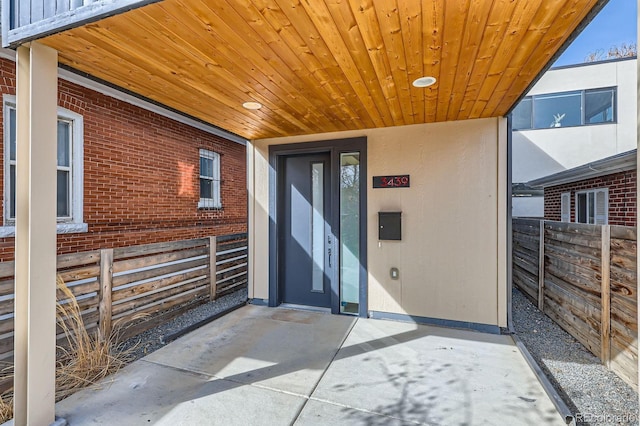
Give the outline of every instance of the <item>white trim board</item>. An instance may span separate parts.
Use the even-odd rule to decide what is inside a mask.
[[[79,85],[83,87],[100,93],[165,117],[203,131],[243,145],[247,144],[247,139],[213,126],[188,117],[139,98],[103,84],[86,77],[81,76],[66,69],[58,68],[58,76],[65,80]],[[7,59],[15,62],[16,58],[15,51],[4,48],[0,48],[0,58]]]

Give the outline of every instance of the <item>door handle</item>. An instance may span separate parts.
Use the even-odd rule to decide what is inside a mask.
[[[328,265],[331,269],[332,265],[332,241],[331,236],[328,236],[328,241],[327,239],[328,245]]]

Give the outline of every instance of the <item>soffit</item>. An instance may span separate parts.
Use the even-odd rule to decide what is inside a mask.
[[[47,37],[39,41],[58,50],[61,63],[237,134],[252,139],[501,116],[506,114],[599,0],[408,0],[386,1],[348,0],[165,0]],[[415,88],[411,84],[417,77],[436,76],[437,84],[427,88]],[[264,106],[255,112],[242,108],[243,102],[257,101]]]

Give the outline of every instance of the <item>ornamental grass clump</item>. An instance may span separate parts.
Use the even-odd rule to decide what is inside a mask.
[[[100,337],[95,331],[87,331],[82,316],[82,311],[73,292],[67,286],[58,274],[57,279],[57,296],[56,317],[58,329],[58,333],[62,332],[65,337],[57,348],[56,375],[56,401],[60,401],[81,388],[94,384],[111,374],[115,373],[132,359],[131,352],[136,347],[126,350],[121,350],[117,344],[118,331],[108,336]],[[10,420],[13,416],[13,387],[0,395],[0,423]],[[0,381],[7,380],[13,380],[14,371],[12,365],[0,372]],[[120,329],[115,322],[114,330]]]
[[[13,418],[13,393],[11,389],[0,396],[0,422],[4,423],[5,422]]]
[[[116,340],[117,332],[101,338],[96,333],[87,331],[82,316],[81,310],[74,295],[58,275],[57,284],[59,298],[56,311],[57,323],[67,339],[65,344],[58,346],[58,352],[56,374],[56,400],[61,400],[81,388],[95,383],[109,375],[116,372],[130,361],[130,350],[126,351],[117,350]]]

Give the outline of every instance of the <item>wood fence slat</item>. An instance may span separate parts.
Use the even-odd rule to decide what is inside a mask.
[[[91,251],[77,253],[63,254],[57,256],[57,269],[64,269],[74,267],[99,263],[100,259],[100,250],[95,250]]]
[[[204,285],[200,285],[199,287],[195,287],[187,291],[175,294],[165,299],[157,300],[151,303],[134,307],[117,314],[114,314],[114,319],[119,321],[123,320],[123,324],[127,324],[127,320],[132,320],[141,314],[153,314],[161,311],[170,309],[183,303],[186,303],[195,298],[206,298],[208,301],[208,286]],[[207,280],[204,284],[208,284]]]
[[[549,256],[551,258],[561,258],[571,264],[593,270],[600,270],[601,264],[599,259],[594,258],[560,247],[549,244],[545,244],[545,251]]]
[[[539,242],[539,234],[531,235],[533,234],[521,234],[518,233],[514,234],[514,241],[518,242],[519,243],[530,244],[532,248],[533,249],[537,249]]]
[[[15,288],[15,283],[13,278],[12,278],[7,280],[7,279],[0,281],[0,296],[2,296],[13,295]]]
[[[92,278],[97,278],[100,273],[100,265],[92,265],[63,271],[59,271],[58,274],[65,283],[82,280]]]
[[[514,267],[513,274],[514,284],[527,296],[533,301],[537,301],[537,280],[526,274]]]
[[[0,335],[10,332],[13,332],[14,328],[14,319],[12,318],[8,318],[0,321]]]
[[[635,227],[631,227],[615,225],[610,226],[611,229],[610,234],[612,239],[616,239],[629,240],[636,242],[637,240],[637,231]]]
[[[520,226],[525,227],[527,226],[532,227],[537,229],[538,225],[540,221],[539,219],[516,219],[514,222],[517,224],[513,226]]]
[[[118,248],[114,248],[114,261],[132,257],[146,256],[154,254],[193,248],[207,245],[208,238],[201,238],[199,239],[164,242]]]
[[[621,254],[612,249],[611,254],[611,267],[618,267],[625,270],[629,270],[634,268],[634,265],[637,260],[635,256],[631,257],[623,254]]]
[[[601,311],[599,304],[591,303],[585,298],[577,297],[572,287],[568,287],[561,280],[557,280],[555,277],[549,276],[545,284],[549,289],[547,293],[548,297],[556,301],[557,304],[570,310],[583,322],[589,324],[593,329],[599,333],[600,329]]]
[[[244,280],[229,286],[222,288],[217,291],[218,295],[218,297],[234,292],[243,287],[246,287],[248,280]]]
[[[215,272],[216,275],[223,275],[229,272],[244,268],[246,273],[246,269],[248,264],[246,262],[244,263],[239,263],[231,266],[224,269],[221,269]]]
[[[227,251],[240,248],[246,248],[248,244],[247,240],[239,240],[229,243],[221,243],[217,237],[217,253],[219,254],[224,252]]]
[[[593,237],[599,240],[601,235],[601,232],[598,225],[594,225],[570,222],[545,221],[545,230],[556,231],[555,233],[569,234],[578,235],[584,237]]]
[[[114,303],[112,307],[112,312],[114,317],[129,312],[138,312],[138,309],[157,302],[167,301],[171,300],[171,297],[179,294],[186,293],[192,290],[206,286],[208,291],[209,277],[204,277],[194,281],[157,292],[148,294],[143,297],[140,297],[120,303]]]
[[[600,248],[600,237],[597,238],[590,236],[557,232],[546,232],[545,239],[554,240],[561,242],[567,243],[578,246],[581,246],[598,249]]]
[[[612,352],[611,369],[620,377],[632,387],[637,388],[638,384],[637,365],[638,361],[637,352],[633,352],[629,349],[636,348],[638,346],[618,346],[612,344]]]
[[[638,313],[637,305],[624,299],[617,298],[612,293],[611,298],[611,324],[617,321],[626,324],[626,327],[637,329]]]
[[[629,287],[629,291],[625,294],[633,294],[637,288],[637,276],[635,271],[619,267],[618,265],[611,265],[611,279],[614,280],[620,284]]]
[[[221,252],[216,253],[216,258],[218,263],[223,262],[232,258],[239,257],[239,256],[246,257],[247,257],[247,249],[245,248],[238,248],[240,249],[235,249],[227,251]]]
[[[99,302],[99,298],[98,294],[89,297],[86,297],[75,300],[81,312],[86,310],[93,309],[97,308]],[[57,302],[63,306],[68,304],[68,301]]]
[[[564,306],[558,303],[556,299],[552,296],[548,294],[546,302],[548,307],[545,313],[557,322],[564,329],[571,334],[593,353],[598,357],[600,353],[600,338],[599,333],[594,328],[590,326],[575,315],[574,310],[570,309],[568,304]]]
[[[208,247],[197,247],[199,248],[189,249],[167,253],[156,254],[152,256],[135,258],[126,260],[114,261],[113,268],[114,274],[136,269],[143,268],[179,260],[188,259],[199,256],[208,255]]]
[[[5,262],[0,262],[0,278],[4,278],[13,277],[15,272],[15,262],[13,261],[9,261]]]
[[[531,262],[531,258],[527,259],[528,258],[522,257],[519,253],[515,253],[513,257],[513,263],[522,269],[526,271],[537,278],[539,273],[538,268],[537,261],[535,264]]]
[[[113,291],[112,304],[127,299],[145,297],[146,293],[153,292],[163,288],[172,286],[179,283],[200,277],[208,277],[208,273],[206,269],[200,269],[192,271],[185,272],[160,279],[137,285]]]
[[[4,315],[9,314],[14,312],[14,299],[12,298],[0,301],[0,315]]]
[[[621,345],[632,345],[638,337],[638,332],[637,327],[633,327],[632,325],[635,325],[635,321],[632,323],[620,321],[611,321],[611,328],[612,342],[617,342]]]
[[[153,268],[137,272],[124,274],[113,277],[112,282],[112,287],[116,289],[122,286],[144,280],[175,273],[188,269],[197,268],[204,266],[208,266],[209,261],[208,257],[194,260]]]
[[[611,238],[611,251],[617,252],[625,254],[631,257],[636,257],[637,249],[637,242],[634,240],[628,240],[617,238]]]
[[[575,296],[588,299],[594,304],[599,304],[600,295],[601,291],[601,287],[596,287],[595,283],[589,280],[566,271],[566,269],[558,268],[553,265],[549,265],[546,270],[547,276],[552,276],[562,281],[566,285],[571,287],[574,292]]]
[[[100,291],[100,286],[98,280],[86,283],[73,285],[74,284],[67,284],[67,287],[72,294],[76,297],[79,297],[88,294],[92,293],[96,293]],[[57,299],[64,298],[64,294],[61,290],[57,290]]]
[[[598,263],[600,262],[600,246],[596,247],[588,247],[564,242],[548,238],[545,242],[546,247],[557,249],[559,251],[572,252],[580,256],[587,258],[592,261]]]

